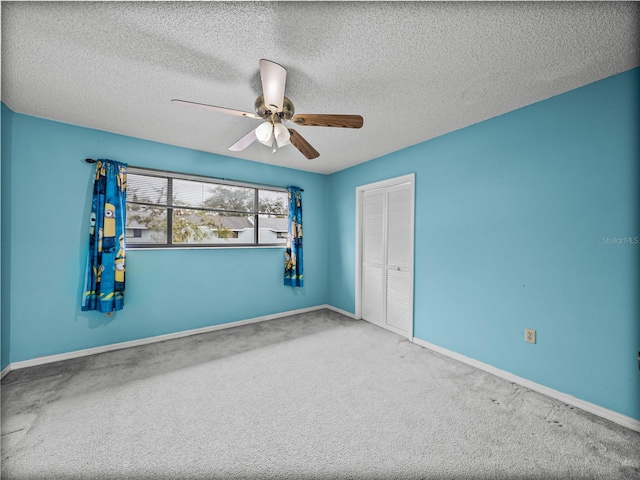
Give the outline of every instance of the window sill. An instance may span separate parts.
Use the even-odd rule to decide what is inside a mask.
[[[167,250],[199,250],[244,249],[285,249],[287,245],[246,245],[242,246],[184,246],[177,247],[177,246],[139,247],[126,246],[127,253],[134,251],[144,251]]]

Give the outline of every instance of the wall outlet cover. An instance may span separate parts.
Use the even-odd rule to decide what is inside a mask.
[[[525,329],[525,340],[526,342],[535,344],[536,342],[536,331],[531,329]]]

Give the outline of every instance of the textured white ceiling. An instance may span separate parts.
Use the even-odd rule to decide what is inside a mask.
[[[192,2],[188,3],[104,2],[2,2],[2,101],[17,112],[220,154],[323,173],[337,171],[547,98],[640,65],[639,42],[640,6],[637,2],[607,3],[553,3],[256,2]],[[226,148],[258,124],[256,120],[182,108],[169,103],[174,98],[250,111],[261,90],[258,63],[262,57],[277,62],[287,69],[286,93],[300,113],[342,113],[363,115],[365,124],[361,130],[301,126],[296,128],[321,154],[316,160],[307,160],[291,145],[272,154],[270,149],[256,142],[243,152],[229,152]]]

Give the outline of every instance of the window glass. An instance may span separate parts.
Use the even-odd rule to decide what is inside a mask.
[[[164,178],[128,173],[127,179],[126,202],[140,202],[167,205],[168,182],[168,178]]]
[[[173,187],[173,204],[179,206],[248,212],[255,210],[255,189],[249,188],[216,184],[178,179],[174,179],[172,183]]]
[[[225,214],[203,210],[185,209],[173,209],[172,234],[173,243],[177,245],[194,244],[228,244],[233,243],[254,244],[254,230],[253,217],[240,214]]]
[[[126,231],[125,235],[127,245],[138,244],[166,244],[167,240],[167,209],[135,204],[127,202],[126,225]]]
[[[260,214],[258,217],[259,233],[259,244],[285,244],[287,237],[287,217],[282,215],[277,216]]]
[[[259,212],[262,213],[282,215],[286,215],[288,210],[288,199],[287,192],[268,190],[259,190]]]

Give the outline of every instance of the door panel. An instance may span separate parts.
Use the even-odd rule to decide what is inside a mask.
[[[386,236],[386,262],[385,266],[386,276],[386,310],[385,323],[392,330],[404,335],[411,335],[412,329],[413,279],[412,275],[413,259],[413,222],[412,196],[413,190],[411,184],[402,184],[387,188],[386,195]]]
[[[364,265],[363,268],[363,313],[362,315],[364,319],[380,326],[384,326],[384,285],[383,270],[381,266],[376,267]]]
[[[412,259],[413,253],[411,247],[413,232],[412,226],[411,193],[410,185],[399,185],[401,186],[389,188],[387,195],[387,266],[410,268],[412,267]]]
[[[385,194],[383,190],[375,190],[363,193],[363,231],[362,235],[363,249],[362,278],[362,286],[363,290],[362,297],[363,305],[362,314],[364,319],[382,327],[384,323],[384,239],[384,204]]]
[[[407,271],[401,271],[389,269],[387,272],[386,293],[386,324],[392,330],[404,335],[407,335],[412,329],[412,315],[411,274]]]
[[[385,195],[383,190],[376,190],[369,192],[365,192],[363,200],[363,260],[365,264],[373,264],[382,267],[384,260],[384,199]]]

